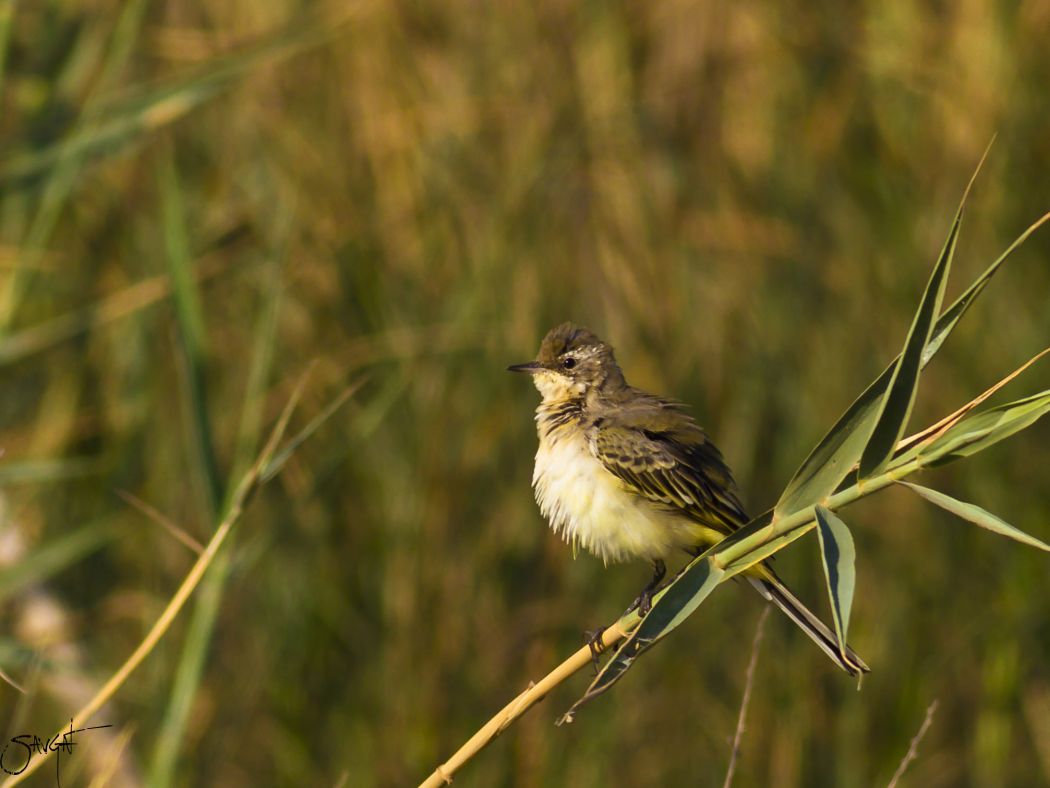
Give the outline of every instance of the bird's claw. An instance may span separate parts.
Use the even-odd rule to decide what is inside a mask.
[[[636,610],[638,611],[640,617],[644,618],[648,614],[652,607],[652,599],[654,594],[657,589],[648,587],[644,589],[624,612],[623,617]]]
[[[652,608],[652,603],[653,589],[646,589],[641,593],[636,601],[636,604],[640,617],[645,618]]]

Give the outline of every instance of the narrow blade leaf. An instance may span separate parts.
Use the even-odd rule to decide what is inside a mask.
[[[974,455],[1035,423],[1050,410],[1050,389],[1037,394],[975,414],[958,422],[928,446],[924,447],[919,455],[925,465],[945,464],[959,458]]]
[[[896,365],[891,365],[856,399],[802,464],[781,496],[774,510],[776,518],[782,517],[811,505],[823,499],[834,490],[857,462],[869,438],[872,427],[879,415],[879,406],[889,386]]]
[[[802,527],[793,529],[784,534],[765,541],[761,546],[747,551],[746,556],[726,564],[725,568],[727,579],[746,571],[756,564],[760,563],[781,550],[807,533],[813,521],[811,520]],[[724,541],[718,547],[724,547]]]
[[[938,491],[908,482],[899,482],[930,502],[960,517],[988,530],[1050,553],[1050,545],[1017,529],[981,507],[955,499]]]
[[[930,361],[953,330],[958,322],[1009,256],[1018,248],[1040,227],[1050,219],[1050,211],[1027,228],[939,318],[923,354],[922,362],[923,368]]]
[[[851,664],[845,647],[855,585],[855,549],[851,533],[843,521],[825,507],[817,505],[815,509],[818,537],[831,605],[840,654],[844,662]]]
[[[951,414],[935,424],[899,443],[891,467],[897,467],[917,456],[954,426],[960,422],[982,403],[1045,356],[1050,354],[1050,348],[1046,348],[1021,366]]]
[[[913,406],[922,365],[921,360],[942,302],[946,283],[955,249],[962,216],[962,205],[960,205],[942,252],[928,283],[891,379],[888,390],[879,407],[879,416],[860,458],[860,478],[866,478],[877,474],[891,458],[894,450],[906,427]]]

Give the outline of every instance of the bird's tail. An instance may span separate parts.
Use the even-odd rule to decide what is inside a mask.
[[[767,567],[763,567],[767,576],[762,578],[750,576],[746,579],[767,599],[773,602],[793,621],[841,668],[852,676],[867,672],[871,669],[848,644],[844,647],[845,659],[841,653],[837,635],[830,629],[783,585],[781,581]]]

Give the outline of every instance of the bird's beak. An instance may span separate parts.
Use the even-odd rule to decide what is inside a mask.
[[[529,373],[532,374],[544,369],[544,366],[538,362],[534,361],[527,363],[512,365],[507,368],[508,371]]]

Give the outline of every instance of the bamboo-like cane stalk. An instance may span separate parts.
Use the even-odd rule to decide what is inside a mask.
[[[421,784],[420,788],[433,788],[453,782],[451,776],[554,688],[591,663],[592,659],[590,645],[580,648],[537,683],[533,683],[496,714],[444,763],[436,768],[432,774]],[[636,613],[632,613],[603,631],[600,650],[605,650],[617,644],[630,633],[640,620]],[[633,618],[633,623],[628,630],[623,624]]]

